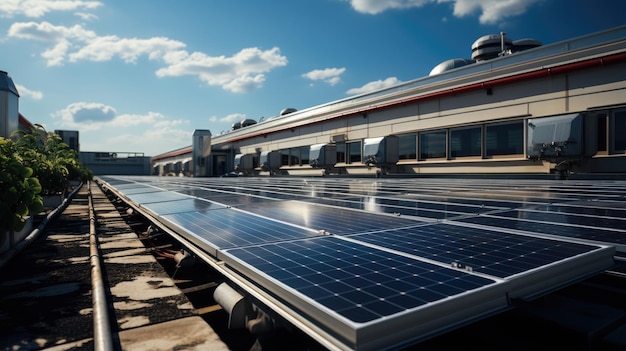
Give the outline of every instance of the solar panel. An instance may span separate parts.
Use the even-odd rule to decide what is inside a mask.
[[[232,193],[225,190],[195,189],[187,189],[185,190],[178,190],[177,192],[217,202],[224,205],[233,207],[251,204],[255,204],[278,201],[276,199],[254,196],[248,194]]]
[[[153,192],[163,191],[163,190],[153,186],[147,184],[135,183],[126,183],[113,187],[120,192],[126,195],[142,193],[146,193]]]
[[[418,220],[388,215],[378,215],[362,211],[355,211],[350,209],[318,205],[306,202],[294,201],[279,201],[281,202],[265,203],[261,205],[240,206],[239,208],[267,217],[296,224],[317,230],[321,230],[333,234],[346,234],[371,231],[382,227],[389,228],[393,228],[409,226],[413,226],[420,223]]]
[[[481,273],[504,279],[570,258],[597,250],[596,246],[508,233],[492,229],[461,226],[444,223],[431,225],[354,235],[350,238],[364,242],[426,258],[446,264],[469,269],[475,272]]]
[[[277,241],[298,239],[320,235],[319,232],[287,224],[230,208],[202,212],[189,212],[164,215],[160,217],[168,226],[188,234],[198,246],[202,247],[215,256],[217,249],[229,248]]]
[[[392,253],[335,237],[329,236],[295,241],[224,250],[222,257],[229,266],[255,280],[258,284],[275,293],[306,314],[313,322],[338,335],[354,349],[375,349],[389,346],[402,340],[408,335],[424,335],[425,331],[449,327],[450,318],[472,319],[508,307],[504,284],[495,280]],[[479,298],[481,303],[475,303]]]
[[[189,196],[173,192],[161,190],[150,192],[141,192],[137,193],[133,192],[124,192],[127,197],[131,200],[138,204],[156,203],[172,201],[189,199]]]
[[[192,212],[202,212],[210,210],[227,208],[226,206],[218,204],[214,202],[193,198],[187,198],[183,200],[178,200],[159,202],[151,203],[153,202],[145,203],[141,206],[150,211],[157,216],[177,213]]]
[[[626,236],[623,231],[606,228],[601,228],[585,226],[574,226],[561,223],[549,223],[511,218],[499,217],[496,215],[485,215],[487,216],[472,217],[456,220],[460,222],[477,224],[495,228],[504,228],[529,232],[549,235],[558,237],[559,236],[586,240],[598,242],[605,244],[621,245],[622,246],[626,245]]]
[[[498,209],[497,207],[493,207],[466,205],[461,205],[452,203],[429,201],[421,201],[413,199],[401,198],[367,197],[353,197],[342,199],[326,199],[322,198],[314,199],[308,199],[304,201],[335,206],[358,209],[369,212],[380,213],[394,214],[406,216],[410,216],[427,219],[447,219],[477,213],[484,213]]]
[[[589,216],[600,217],[606,217],[620,219],[626,218],[626,209],[623,209],[611,207],[573,206],[570,204],[550,204],[552,205],[539,206],[535,207],[534,210],[543,212],[560,213]]]
[[[543,212],[539,211],[520,210],[498,213],[498,216],[502,217],[506,217],[519,219],[553,223],[563,223],[573,225],[586,226],[598,228],[609,228],[621,230],[626,230],[626,219],[618,218],[610,218],[594,216],[584,216],[566,213]]]
[[[626,245],[621,245],[624,230],[623,207],[606,205],[617,202],[626,183],[601,186],[597,183],[490,180],[486,189],[483,180],[457,181],[450,179],[398,179],[255,177],[215,178],[111,177],[127,199],[154,215],[157,220],[225,265],[219,265],[244,289],[278,301],[290,310],[277,313],[295,317],[310,328],[322,331],[353,349],[382,349],[421,339],[509,307],[511,299],[529,299],[602,271],[613,264],[614,246],[626,252]]]

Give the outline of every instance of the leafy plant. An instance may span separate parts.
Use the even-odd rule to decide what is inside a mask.
[[[33,169],[33,176],[39,179],[42,189],[42,195],[55,195],[64,193],[66,189],[69,180],[79,178],[82,180],[88,180],[92,178],[93,174],[82,166],[78,160],[78,155],[76,151],[71,149],[57,134],[51,132],[47,132],[44,127],[38,124],[34,124],[27,132],[19,130],[13,133],[12,137],[17,136],[16,143],[21,152],[25,165]]]
[[[19,231],[24,227],[27,216],[41,212],[43,209],[43,201],[39,194],[42,188],[37,178],[32,177],[33,173],[33,169],[23,164],[23,160],[18,149],[13,141],[2,138],[0,138],[0,231],[10,230]]]

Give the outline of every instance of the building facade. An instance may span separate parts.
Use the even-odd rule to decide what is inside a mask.
[[[434,68],[430,75],[386,89],[340,100],[298,111],[292,109],[261,122],[247,125],[213,137],[206,176],[217,176],[230,172],[253,175],[356,175],[503,174],[543,174],[600,173],[623,174],[626,170],[626,26],[613,29],[549,45],[543,45],[531,39],[516,43],[503,36],[484,36],[472,45],[472,59],[452,59]],[[190,147],[178,151],[178,156],[192,151]],[[166,163],[168,155],[163,153],[157,160]],[[502,45],[494,46],[496,40]]]

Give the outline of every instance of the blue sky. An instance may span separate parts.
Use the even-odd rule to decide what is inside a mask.
[[[81,151],[141,152],[151,156],[190,145],[193,129],[209,129],[215,135],[229,129],[232,124],[247,118],[257,120],[277,115],[285,107],[303,109],[374,89],[426,76],[435,65],[452,58],[471,58],[471,44],[483,35],[505,32],[513,40],[531,38],[549,44],[626,24],[626,1],[616,0],[200,0],[0,0],[0,70],[8,71],[20,93],[20,112],[33,123],[41,123],[49,132],[58,129],[80,130]]]

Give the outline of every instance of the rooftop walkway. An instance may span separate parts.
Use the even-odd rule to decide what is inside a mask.
[[[91,350],[96,349],[131,350],[229,350],[211,327],[202,319],[189,301],[121,216],[119,212],[95,183],[81,185],[66,208],[26,247],[0,268],[0,350]],[[93,301],[97,284],[92,282],[93,269],[91,245],[93,226],[90,221],[89,196],[94,206],[96,236],[99,243],[100,270],[105,293],[103,301]],[[109,335],[98,334],[98,330],[110,331],[110,339],[102,345],[102,339],[108,339]],[[95,312],[99,303],[105,305],[104,311]],[[94,343],[94,335],[103,335],[98,340]],[[104,329],[97,328],[104,323]]]

